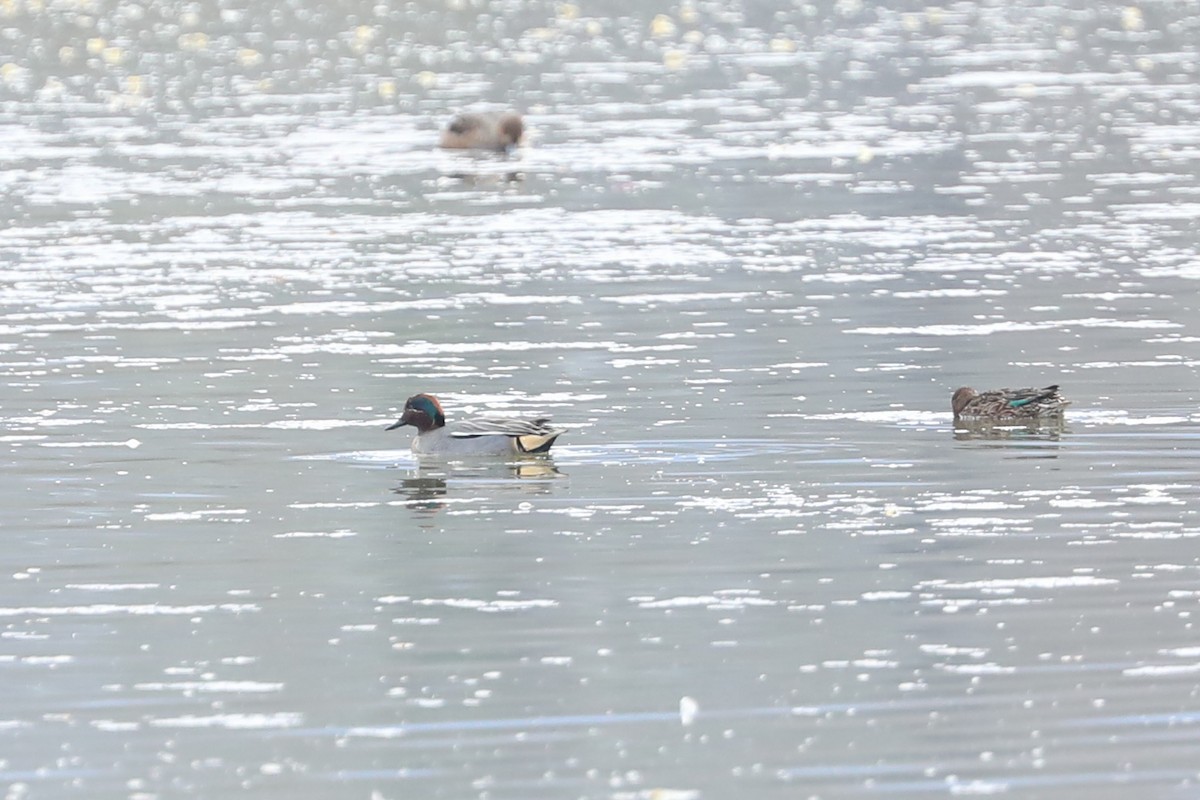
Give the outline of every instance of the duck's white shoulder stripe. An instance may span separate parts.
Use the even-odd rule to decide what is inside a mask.
[[[461,421],[454,425],[451,435],[456,438],[466,438],[482,436],[505,436],[509,437],[542,436],[555,432],[548,425],[549,419],[528,420],[496,417],[477,417]]]

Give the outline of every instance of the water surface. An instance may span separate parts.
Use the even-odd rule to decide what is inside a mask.
[[[1057,796],[1187,796],[1196,792],[1197,560],[1197,313],[1200,98],[1195,44],[1200,18],[1190,4],[1011,6],[968,1],[944,8],[706,3],[656,9],[606,2],[224,7],[18,5],[5,11],[11,51],[0,67],[0,176],[6,199],[0,242],[0,422],[4,547],[0,600],[0,776],[11,797],[128,796],[611,798]],[[550,458],[511,463],[415,461],[405,432],[383,432],[416,391],[436,392],[449,413],[549,414],[569,429]],[[954,387],[1052,384],[1075,401],[1061,427],[954,429],[948,406]],[[531,127],[529,144],[509,160],[436,152],[436,128],[461,106],[520,108]]]

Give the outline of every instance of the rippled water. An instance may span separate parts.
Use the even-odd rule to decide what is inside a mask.
[[[654,8],[625,3],[181,4],[15,2],[0,9],[8,52],[0,55],[0,338],[3,568],[0,588],[0,780],[7,797],[126,796],[613,798],[1059,796],[1194,796],[1200,676],[1197,364],[1200,188],[1200,12],[1190,3],[1019,5],[967,1],[944,7],[709,2]],[[569,430],[550,457],[513,463],[415,461],[405,432],[384,433],[408,395],[434,391],[450,413],[550,414]],[[954,387],[1052,384],[1074,401],[1063,426],[954,429],[948,405]],[[455,109],[474,105],[524,110],[531,142],[508,161],[434,151],[437,130]]]

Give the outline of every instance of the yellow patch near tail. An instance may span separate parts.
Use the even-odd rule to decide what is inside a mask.
[[[515,437],[519,451],[526,453],[539,453],[549,450],[554,441],[561,433],[559,430],[546,435],[528,435]]]

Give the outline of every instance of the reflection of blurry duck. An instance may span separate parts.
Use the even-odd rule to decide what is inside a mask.
[[[1058,442],[1067,431],[1062,417],[1036,420],[998,422],[990,420],[967,420],[957,422],[953,431],[954,439],[958,441],[980,441],[1003,442],[1015,445],[1023,443]]]
[[[519,144],[524,134],[524,124],[520,115],[513,112],[502,113],[465,113],[455,117],[442,132],[440,142],[441,148],[454,149],[485,150],[506,153]]]
[[[401,419],[386,429],[391,430],[409,425],[416,427],[418,432],[412,443],[412,452],[417,455],[469,456],[494,456],[548,453],[555,440],[565,431],[550,427],[548,418],[528,420],[492,417],[482,417],[463,420],[448,429],[442,408],[436,397],[428,394],[419,394],[407,399]]]
[[[1062,419],[1063,411],[1070,402],[1059,393],[1057,384],[1038,389],[1032,388],[991,390],[980,393],[969,387],[959,387],[952,396],[952,408],[956,422],[967,421],[983,421],[1021,423],[1033,420],[1052,419]]]

